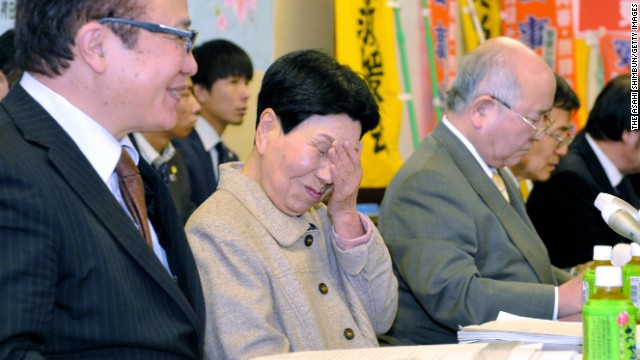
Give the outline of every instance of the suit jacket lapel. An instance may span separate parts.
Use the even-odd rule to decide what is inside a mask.
[[[627,200],[633,207],[638,208],[640,205],[640,201],[631,181],[628,176],[624,176],[619,186],[624,187],[625,191],[629,198]]]
[[[112,236],[152,278],[175,300],[190,318],[195,318],[195,313],[188,303],[184,295],[155,256],[150,256],[149,249],[131,220],[74,142],[40,105],[31,98],[22,88],[15,90],[15,98],[8,99],[5,103],[7,110],[11,113],[28,107],[30,114],[26,116],[14,117],[16,125],[23,133],[26,139],[40,144],[48,149],[49,158],[54,166],[87,206],[105,226]]]
[[[501,175],[504,180],[508,192],[510,197],[510,204],[518,213],[529,227],[534,231],[536,230],[528,215],[526,211],[525,205],[517,185],[513,181],[512,177],[508,174],[507,174],[505,168],[500,168],[502,169],[498,169],[498,173]]]
[[[555,279],[551,271],[551,266],[546,249],[535,231],[523,207],[516,201],[519,195],[507,175],[502,173],[510,198],[516,200],[515,205],[521,207],[512,207],[509,203],[505,202],[500,192],[489,178],[480,165],[461,141],[445,126],[440,124],[434,133],[435,137],[442,143],[444,148],[449,152],[454,162],[465,176],[467,180],[496,216],[502,224],[513,243],[519,248],[537,275],[542,283],[555,284]]]
[[[223,157],[222,155],[223,161],[223,163],[230,162],[238,161],[239,159],[236,153],[234,152],[229,148],[222,141]]]
[[[196,131],[192,131],[187,139],[191,142],[195,153],[199,161],[202,175],[203,179],[205,179],[207,186],[211,188],[211,189],[215,189],[215,173],[214,171],[210,153],[208,151],[204,151],[204,146],[199,136]]]
[[[615,190],[608,178],[605,171],[596,155],[586,139],[585,132],[583,131],[577,135],[572,147],[576,148],[584,159],[589,172],[592,174],[594,180],[597,184],[599,188],[603,189],[610,194],[615,194]]]
[[[199,283],[199,278],[196,269],[188,267],[188,263],[195,264],[195,261],[186,261],[187,256],[191,257],[187,244],[186,236],[183,231],[182,225],[165,183],[155,170],[145,160],[141,159],[138,165],[145,188],[145,200],[147,204],[149,218],[153,225],[160,242],[165,250],[172,273],[176,281],[170,280],[166,275],[161,278],[168,280],[160,284],[171,294],[186,314],[196,325],[198,321],[196,312],[198,305],[196,295],[194,290],[195,282]],[[161,267],[162,274],[167,274],[166,269]],[[159,189],[164,187],[164,191]]]
[[[210,153],[204,149],[204,146],[197,132],[193,130],[188,137],[180,141],[189,149],[189,154],[185,153],[185,158],[189,158],[188,166],[190,170],[190,181],[192,185],[191,189],[192,193],[192,199],[196,205],[200,204],[206,200],[216,187],[217,183],[214,171]],[[193,164],[194,160],[198,163]]]
[[[586,139],[586,133],[583,131],[577,135],[572,147],[578,150],[581,155],[585,159],[585,163],[597,184],[605,192],[615,195],[615,189],[607,176],[605,171],[596,155]],[[629,196],[628,202],[633,206],[637,208],[640,207],[640,200],[631,183],[627,176],[624,175],[621,186],[625,187],[626,192]]]

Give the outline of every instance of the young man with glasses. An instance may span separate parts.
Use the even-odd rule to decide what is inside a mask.
[[[569,145],[573,139],[574,134],[572,116],[578,109],[580,105],[578,97],[565,80],[556,74],[556,88],[553,107],[549,115],[552,125],[546,130],[545,135],[538,141],[534,143],[526,155],[515,165],[506,168],[511,174],[514,181],[519,187],[522,198],[526,202],[534,181],[547,181],[561,158],[567,154]]]
[[[502,167],[516,165],[536,141],[541,141],[551,123],[546,119],[553,106],[554,74],[541,57],[521,43],[509,38],[493,38],[462,58],[455,81],[448,93],[446,114],[433,133],[427,136],[395,176],[386,191],[379,218],[379,228],[390,251],[399,285],[399,304],[396,318],[390,331],[381,337],[382,341],[391,344],[423,344],[456,343],[458,327],[497,319],[500,310],[523,316],[550,319],[579,314],[582,303],[581,295],[582,283],[580,278],[571,279],[570,274],[551,265],[542,242],[529,220],[514,184],[504,174]]]
[[[17,63],[26,72],[0,104],[0,320],[0,359],[29,358],[142,359],[202,359],[205,321],[204,301],[197,268],[169,192],[160,176],[139,155],[126,135],[134,131],[159,131],[171,129],[176,123],[180,93],[187,89],[186,76],[195,74],[197,66],[190,51],[197,32],[188,29],[190,22],[186,0],[17,0],[16,5],[15,38]]]
[[[631,80],[629,74],[616,77],[607,84],[598,96],[583,130],[579,132],[569,149],[567,155],[561,159],[553,174],[546,182],[536,183],[527,203],[527,211],[547,248],[553,265],[565,268],[579,267],[592,259],[594,245],[613,245],[630,241],[611,230],[602,218],[601,213],[593,204],[600,191],[620,197],[636,208],[640,207],[640,202],[628,175],[640,172],[640,131],[631,130],[630,110],[631,102]]]

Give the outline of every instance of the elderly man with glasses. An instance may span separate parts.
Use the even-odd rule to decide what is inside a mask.
[[[533,186],[533,182],[544,181],[548,180],[561,158],[566,155],[570,144],[573,140],[574,128],[572,117],[578,109],[580,105],[578,97],[565,80],[556,74],[556,89],[554,98],[553,107],[549,114],[550,121],[553,123],[541,140],[534,143],[526,155],[515,165],[505,168],[519,188],[521,195],[525,203]]]
[[[527,203],[527,212],[548,249],[552,264],[565,268],[579,267],[592,259],[594,245],[613,245],[630,241],[611,230],[602,218],[600,211],[594,205],[594,200],[600,192],[609,193],[623,199],[636,208],[640,207],[640,201],[628,175],[640,173],[640,131],[631,130],[631,78],[628,74],[618,76],[608,83],[597,97],[584,128],[578,135],[570,147],[566,156],[561,159],[553,174],[546,182],[536,183]]]
[[[423,141],[395,176],[385,194],[379,219],[379,228],[390,251],[399,285],[399,301],[397,315],[390,331],[381,337],[381,341],[390,344],[423,344],[456,343],[458,327],[495,320],[501,310],[522,316],[551,319],[578,314],[581,309],[581,279],[551,265],[542,241],[533,228],[514,184],[506,175],[503,168],[517,164],[535,143],[545,138],[552,123],[548,117],[552,110],[555,81],[553,72],[535,52],[513,39],[494,37],[461,59],[456,80],[448,92],[446,115],[431,135]]]

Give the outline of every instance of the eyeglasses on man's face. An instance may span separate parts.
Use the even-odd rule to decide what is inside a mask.
[[[537,126],[533,124],[541,119],[535,120],[530,119],[515,110],[509,105],[504,101],[492,95],[490,95],[491,98],[506,108],[521,119],[531,127],[534,131],[533,136],[532,134],[531,139],[538,141],[542,139],[547,130],[552,126],[554,122],[549,118],[547,114],[543,114],[542,117],[543,122],[542,126]]]
[[[191,51],[198,35],[198,31],[194,30],[185,30],[160,24],[158,24],[140,21],[121,18],[106,17],[97,21],[101,24],[112,23],[119,23],[141,28],[153,33],[160,33],[173,35],[179,37],[185,44],[186,51],[187,53]]]
[[[569,130],[562,129],[558,129],[552,132],[547,132],[547,135],[553,139],[557,142],[557,148],[560,148],[565,145],[569,146],[574,139],[573,134],[574,129],[572,125]]]

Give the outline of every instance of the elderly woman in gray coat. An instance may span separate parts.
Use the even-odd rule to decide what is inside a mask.
[[[249,359],[256,356],[299,351],[372,347],[378,346],[377,335],[387,331],[394,318],[397,305],[397,281],[393,274],[389,254],[378,231],[370,220],[356,210],[356,197],[362,174],[360,159],[362,135],[377,126],[379,119],[378,106],[363,80],[348,68],[339,64],[330,56],[315,50],[304,50],[288,54],[275,61],[265,74],[258,100],[258,116],[254,147],[245,163],[228,163],[220,167],[221,176],[217,191],[196,211],[187,224],[188,237],[199,268],[207,309],[205,351],[208,359]]]

